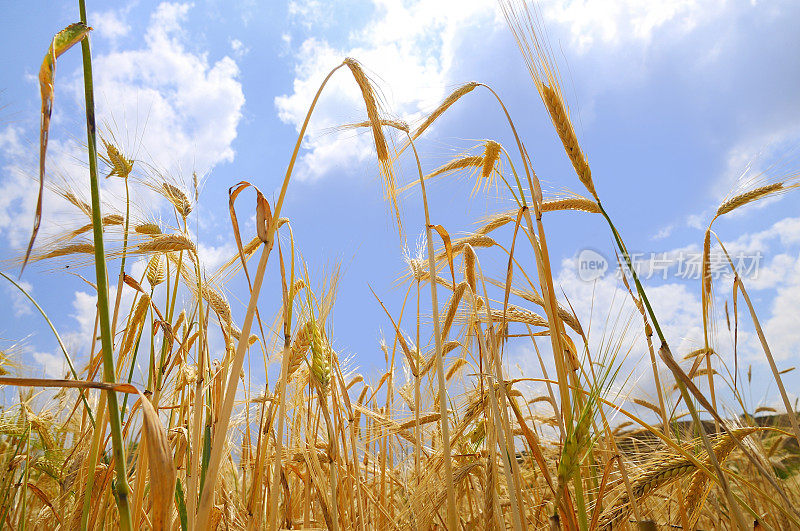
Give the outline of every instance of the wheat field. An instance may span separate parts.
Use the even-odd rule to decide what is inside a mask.
[[[748,384],[723,370],[714,318],[711,246],[723,244],[711,227],[717,219],[799,186],[794,173],[731,194],[717,209],[704,234],[701,289],[703,347],[687,354],[673,351],[630,255],[603,201],[604,181],[592,175],[590,158],[577,137],[559,68],[535,4],[505,0],[499,4],[541,102],[576,174],[563,184],[583,191],[555,196],[544,193],[522,135],[500,95],[483,82],[458,85],[431,113],[416,123],[400,122],[381,104],[380,89],[354,57],[332,65],[309,106],[277,195],[268,196],[256,181],[230,182],[228,209],[236,252],[212,271],[204,265],[195,236],[198,178],[178,182],[135,159],[101,126],[95,132],[91,56],[84,0],[80,0],[82,21],[64,29],[42,47],[39,204],[29,246],[3,278],[29,297],[41,318],[50,319],[17,278],[35,264],[80,265],[98,301],[90,352],[70,352],[51,325],[69,369],[62,379],[28,378],[0,357],[0,384],[20,398],[0,410],[0,529],[568,529],[800,529],[800,429],[796,413],[743,280],[727,256],[740,318],[753,324],[781,407],[748,411],[743,398]],[[418,253],[409,256],[397,283],[405,298],[401,309],[386,304],[376,292],[373,311],[380,311],[390,331],[378,348],[386,367],[380,374],[363,374],[336,348],[331,325],[341,269],[335,264],[320,274],[311,273],[283,208],[303,140],[321,94],[334,76],[355,84],[363,101],[364,121],[340,125],[371,137],[388,215],[399,239],[420,228],[426,234]],[[616,392],[624,381],[625,346],[611,323],[602,349],[593,348],[587,330],[559,289],[548,249],[547,219],[552,214],[601,217],[616,245],[624,292],[638,311],[623,333],[643,339],[658,400],[630,399]],[[43,185],[58,56],[82,52],[87,120],[88,196],[63,184]],[[425,175],[418,145],[435,122],[455,108],[468,105],[475,92],[490,96],[493,107],[482,110],[504,117],[515,141],[507,145],[488,139]],[[457,235],[435,221],[443,205],[428,202],[426,185],[458,177],[473,179],[473,196],[503,191],[514,207],[477,221],[471,234]],[[79,223],[55,236],[38,237],[42,194],[56,194],[72,206]],[[516,377],[504,361],[510,347],[522,344],[535,350],[541,371]],[[124,181],[125,210],[100,211],[99,177]],[[139,216],[141,203],[154,192],[171,206],[169,216]],[[251,376],[253,363],[280,367],[265,387]],[[420,203],[424,218],[404,217],[399,198]],[[264,285],[268,263],[279,273],[279,292]],[[243,320],[234,319],[233,298],[245,308]],[[147,385],[131,383],[143,366]],[[131,264],[145,263],[141,276],[133,276]],[[233,278],[248,289],[231,294]],[[531,382],[546,392],[531,396]],[[50,400],[33,399],[44,388]],[[489,249],[503,259],[485,259]],[[222,336],[220,349],[209,335]]]

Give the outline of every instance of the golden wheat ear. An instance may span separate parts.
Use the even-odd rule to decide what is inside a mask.
[[[501,0],[501,8],[527,66],[532,79],[579,179],[594,198],[598,199],[587,159],[579,144],[561,88],[558,66],[546,40],[543,25],[537,8],[529,8],[527,2],[518,2],[511,0]]]
[[[101,141],[106,149],[106,154],[99,157],[110,167],[110,171],[107,177],[117,176],[126,180],[133,170],[134,161],[125,157],[121,152],[117,146],[101,137]]]
[[[420,136],[445,112],[455,103],[461,98],[476,88],[479,84],[476,82],[469,82],[460,86],[448,95],[436,109],[429,114],[419,126],[415,129],[411,135],[411,139],[415,140]],[[401,152],[408,146],[404,145]]]
[[[344,63],[350,70],[361,92],[366,108],[369,121],[371,126],[381,174],[383,181],[385,195],[390,199],[399,231],[402,235],[402,224],[392,161],[389,152],[387,141],[382,129],[383,124],[380,114],[378,99],[374,88],[359,62],[352,58],[346,58]]]
[[[579,179],[593,197],[598,198],[593,182],[590,167],[579,143],[566,107],[561,96],[560,92],[543,83],[538,83],[540,94],[569,158]]]

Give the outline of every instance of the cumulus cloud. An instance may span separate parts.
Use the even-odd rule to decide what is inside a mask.
[[[228,55],[211,62],[207,53],[188,46],[191,38],[183,26],[191,5],[162,2],[154,11],[135,48],[105,50],[96,46],[93,61],[97,119],[101,133],[112,135],[125,154],[137,160],[139,170],[147,164],[179,179],[186,179],[194,169],[201,176],[220,163],[232,161],[235,154],[233,146],[245,101],[236,62]],[[36,136],[37,129],[26,129],[10,124],[0,131],[0,152],[4,161],[0,184],[0,234],[13,246],[20,246],[30,234],[37,186],[31,177],[36,174],[38,148],[21,139]],[[82,74],[79,68],[74,72],[60,72],[56,82],[56,101],[48,157],[49,178],[56,176],[85,189],[85,165],[77,131],[69,132],[68,125],[74,124],[83,129],[81,113],[83,94]],[[46,193],[42,238],[75,210],[50,193]],[[118,10],[97,14],[107,38],[116,38],[125,34],[129,25]],[[119,205],[124,194],[121,182],[115,178],[102,181],[104,199]],[[148,204],[151,210],[158,210],[158,203]]]
[[[320,2],[316,0],[293,0],[289,5],[289,22],[302,30],[316,30],[316,34],[293,47],[295,76],[291,91],[274,99],[279,119],[298,128],[325,73],[347,56],[356,57],[372,70],[383,88],[392,90],[389,109],[410,121],[436,105],[453,85],[466,80],[453,77],[464,43],[473,41],[476,35],[488,42],[493,32],[507,30],[495,3],[482,1],[392,2],[385,0],[371,0],[357,4],[363,25],[341,37],[322,38],[334,16],[347,17],[353,2]],[[536,4],[547,24],[550,44],[591,76],[591,82],[581,86],[584,121],[596,97],[607,90],[627,87],[632,80],[640,80],[666,61],[677,61],[669,54],[680,53],[682,62],[689,54],[674,50],[690,41],[696,50],[681,68],[688,78],[680,81],[694,90],[703,77],[688,75],[695,70],[730,75],[732,57],[742,57],[739,49],[749,41],[746,36],[720,35],[717,25],[737,27],[747,20],[772,21],[777,13],[790,14],[786,4],[769,8],[754,4],[734,4],[723,1],[680,0],[655,4],[646,0],[582,0],[571,2],[547,0]],[[342,75],[334,79],[314,114],[313,129],[308,135],[299,173],[302,178],[317,179],[334,168],[342,169],[371,157],[368,135],[353,139],[319,132],[363,117],[363,107],[353,83]],[[741,170],[741,156],[752,157],[752,148],[774,140],[760,127],[755,127],[730,151],[731,166],[714,191],[729,190],[730,176]],[[296,37],[287,33],[284,39],[291,44]],[[497,53],[516,53],[516,50],[497,49]],[[783,126],[797,121],[785,117]],[[776,127],[768,127],[769,134],[776,135]],[[783,104],[777,98],[774,106]]]
[[[131,28],[129,24],[124,20],[123,15],[116,11],[112,10],[102,12],[92,13],[89,18],[96,35],[114,41],[129,34]]]
[[[485,32],[502,26],[493,4],[476,0],[458,1],[419,2],[407,5],[383,0],[375,0],[372,4],[375,15],[364,27],[350,34],[344,44],[336,45],[320,38],[309,38],[303,41],[295,51],[295,75],[291,93],[276,97],[275,103],[279,119],[299,129],[315,93],[328,71],[350,55],[362,62],[384,93],[387,108],[409,122],[419,118],[425,110],[432,110],[456,81],[451,76],[461,39],[479,27]],[[326,134],[326,130],[344,123],[363,120],[365,113],[359,90],[346,70],[337,74],[328,86],[314,114],[314,130],[308,134],[298,176],[315,180],[334,168],[345,168],[356,162],[363,162],[373,155],[369,136],[338,135]],[[296,1],[291,4],[291,13],[305,24],[316,19],[299,15],[306,13],[318,13],[315,1]]]
[[[198,254],[205,269],[209,272],[214,272],[223,264],[237,253],[238,249],[234,243],[223,243],[217,246],[214,245],[201,243],[198,247]]]
[[[546,17],[568,28],[572,43],[579,52],[585,52],[597,44],[617,46],[635,41],[648,45],[653,38],[654,33],[663,28],[668,28],[679,37],[694,28],[703,21],[717,14],[724,6],[725,2],[721,0],[706,2],[695,0],[683,0],[655,3],[644,0],[581,0],[572,2],[547,1],[541,8]]]
[[[191,50],[188,46],[189,37],[182,26],[190,8],[188,4],[161,3],[154,11],[144,37],[144,45],[141,49],[115,51],[95,58],[95,80],[99,111],[106,119],[123,120],[129,130],[135,126],[141,137],[133,139],[144,148],[150,159],[160,165],[171,164],[174,170],[197,170],[201,174],[220,162],[231,162],[234,156],[233,144],[244,103],[237,63],[227,55],[213,63],[208,60],[208,54]],[[73,86],[77,98],[83,92],[77,77]]]
[[[562,304],[569,303],[588,334],[590,351],[596,361],[605,352],[618,352],[618,363],[627,356],[621,374],[628,376],[628,384],[622,391],[627,395],[643,397],[655,402],[656,394],[648,349],[641,332],[643,324],[638,312],[612,263],[605,274],[591,280],[581,276],[575,257],[563,260],[554,281],[557,290],[563,293]],[[761,253],[761,261],[743,280],[754,303],[773,355],[779,362],[780,368],[786,368],[785,363],[796,359],[800,346],[800,330],[797,319],[800,309],[800,219],[787,217],[766,230],[746,233],[725,244],[732,256]],[[648,273],[656,262],[647,254],[636,266],[674,356],[679,359],[704,345],[699,275],[686,279],[676,276],[674,267],[666,278]],[[733,334],[729,332],[724,307],[727,299],[730,321],[734,325],[731,274],[725,273],[715,278],[714,327],[714,347],[727,367],[714,360],[715,365],[723,376],[735,368]],[[760,372],[766,371],[766,359],[741,294],[738,300],[738,336],[737,347],[739,370],[751,363]],[[539,362],[532,347],[514,347],[508,359],[511,366],[518,365],[526,375],[541,373]],[[659,252],[655,259],[673,261],[688,254],[698,254],[700,250],[696,245]],[[668,390],[674,379],[658,360],[662,383]],[[547,341],[540,343],[548,371],[554,371]],[[712,250],[712,258],[721,251],[716,245]],[[771,301],[762,305],[759,300]]]
[[[247,54],[250,50],[241,40],[237,39],[231,39],[230,42],[231,49],[234,54],[237,58],[240,58]]]
[[[26,296],[15,287],[9,283],[6,289],[9,294],[12,304],[12,308],[15,316],[20,317],[33,314],[33,306]],[[20,280],[16,282],[30,294],[33,292],[33,285],[29,282]]]
[[[34,360],[42,367],[45,377],[50,378],[62,378],[67,374],[68,366],[63,355],[59,356],[51,353],[41,352],[36,351],[31,354]]]

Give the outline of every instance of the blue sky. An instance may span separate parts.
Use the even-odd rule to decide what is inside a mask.
[[[204,180],[194,227],[209,271],[234,252],[227,210],[227,188],[245,178],[275,197],[309,101],[327,71],[349,55],[360,60],[381,89],[388,114],[415,124],[458,84],[475,79],[493,86],[508,106],[548,193],[582,192],[496,4],[490,1],[393,2],[388,0],[271,2],[198,0],[192,4],[138,1],[125,4],[89,2],[99,120],[135,158],[189,184],[194,169]],[[795,48],[800,6],[793,2],[695,1],[666,2],[624,1],[542,2],[542,14],[562,68],[565,92],[601,198],[632,251],[686,257],[701,250],[703,232],[720,201],[745,178],[767,170],[766,180],[795,174],[800,130],[800,59]],[[391,327],[370,292],[371,285],[395,315],[405,292],[393,282],[404,273],[403,244],[413,247],[423,225],[419,194],[404,196],[403,207],[407,242],[399,240],[382,197],[369,135],[334,131],[338,124],[363,120],[365,112],[350,74],[340,73],[324,94],[311,125],[285,205],[299,248],[316,277],[338,260],[344,271],[332,320],[336,346],[352,356],[366,376],[378,378],[385,365],[378,341]],[[77,8],[69,3],[32,1],[4,6],[2,28],[5,44],[0,67],[0,259],[17,257],[26,243],[33,217],[38,130],[38,67],[52,35],[77,18]],[[794,193],[767,201],[714,223],[719,236],[743,256],[760,256],[758,274],[746,280],[781,369],[797,363],[800,329],[800,218]],[[613,260],[611,235],[599,216],[553,213],[545,223],[558,283],[584,323],[593,322],[593,344],[598,345],[606,317],[631,314],[611,273],[589,283],[578,277],[575,258],[587,247]],[[457,103],[418,143],[427,171],[489,138],[510,146],[513,140],[497,107],[485,92],[475,91]],[[75,357],[83,360],[95,313],[87,285],[54,263],[29,267],[23,278],[75,351]],[[83,180],[80,52],[73,50],[58,59],[48,178]],[[9,302],[0,313],[0,349],[17,343],[17,361],[28,374],[56,376],[63,370],[56,346],[37,315],[4,284],[0,291]],[[646,281],[676,351],[682,355],[702,345],[698,281],[670,275]],[[504,194],[470,197],[472,184],[467,177],[439,181],[429,189],[433,220],[456,235],[472,229],[477,218],[512,207]],[[741,316],[740,366],[752,365],[756,378],[751,405],[775,402],[775,388],[758,383],[768,373],[745,315]],[[49,191],[41,241],[80,220]],[[507,365],[538,375],[538,364],[526,344],[509,347]],[[270,315],[280,295],[274,259],[262,296],[263,312]],[[243,317],[244,283],[239,278],[226,285],[235,317]],[[120,182],[104,181],[109,209],[120,207]],[[717,281],[719,310],[731,293],[730,280]],[[403,159],[399,176],[404,183],[414,178],[412,160]],[[149,215],[167,211],[149,195],[142,200]],[[644,376],[634,392],[646,396],[652,388]],[[499,254],[487,250],[480,259],[497,266]],[[634,372],[642,351],[635,343],[630,362]],[[800,378],[785,375],[793,397]],[[241,203],[241,217],[249,219],[250,199]],[[724,326],[719,327],[721,352],[728,343]],[[507,244],[511,234],[500,232],[497,240]]]

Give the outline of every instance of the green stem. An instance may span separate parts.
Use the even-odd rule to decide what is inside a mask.
[[[24,531],[26,527],[26,521],[25,517],[27,510],[27,489],[30,467],[30,423],[27,417],[27,411],[23,408],[25,415],[27,431],[26,436],[26,450],[25,467],[22,476],[22,481],[21,510],[18,522],[18,528],[22,531]]]
[[[104,378],[106,382],[113,383],[115,374],[108,300],[108,284],[103,239],[103,230],[97,167],[96,134],[90,42],[88,36],[81,42],[82,50],[87,128],[87,144],[89,156],[89,166],[95,260],[98,300],[98,308],[102,341]],[[125,454],[117,397],[115,391],[109,389],[107,393],[113,452],[117,477],[118,504],[120,528],[126,531],[131,529],[131,518],[128,501],[129,489],[127,482]],[[79,0],[80,17],[83,23],[87,22],[85,0]]]
[[[698,426],[702,441],[712,464],[717,474],[720,484],[730,506],[730,510],[733,514],[732,523],[743,529],[747,528],[742,514],[729,488],[727,480],[720,467],[709,440],[686,386],[679,375],[675,374],[677,386],[694,422]],[[595,195],[599,209],[609,225],[612,231],[618,248],[622,254],[626,265],[634,281],[638,294],[646,308],[661,343],[661,352],[666,356],[672,356],[669,346],[633,265],[628,252],[616,228],[596,195]]]

